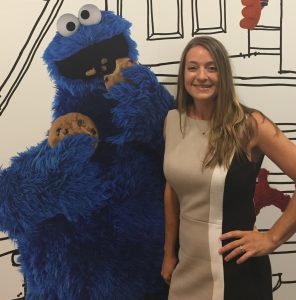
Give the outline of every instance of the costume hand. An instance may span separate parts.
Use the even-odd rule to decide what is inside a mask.
[[[221,240],[236,239],[230,242],[226,245],[219,249],[219,253],[222,254],[228,253],[227,254],[224,259],[228,261],[240,255],[236,262],[240,264],[244,262],[251,257],[261,256],[266,255],[272,252],[277,246],[272,240],[268,232],[260,232],[256,230],[250,231],[238,231],[231,231],[222,235],[220,238]]]
[[[138,64],[135,65],[124,69],[123,68],[122,72],[124,79],[128,82],[132,83],[133,84],[133,88],[135,91],[136,87],[142,94],[144,90],[145,92],[146,93],[151,93],[156,92],[154,91],[158,89],[159,84],[155,75],[151,70],[151,69],[146,66]]]
[[[169,285],[170,285],[171,277],[174,270],[176,266],[178,261],[176,256],[171,256],[165,255],[164,257],[162,266],[161,275],[166,283]]]

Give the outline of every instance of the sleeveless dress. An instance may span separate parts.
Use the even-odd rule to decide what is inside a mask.
[[[166,124],[166,133],[164,164],[164,172],[168,182],[177,194],[180,204],[180,217],[178,263],[172,275],[168,300],[272,300],[272,292],[271,269],[268,256],[251,258],[244,263],[239,265],[233,260],[226,263],[217,250],[223,245],[219,239],[221,234],[232,230],[252,230],[255,222],[255,214],[253,198],[257,177],[262,161],[255,163],[248,160],[246,156],[242,157],[234,155],[228,171],[223,167],[202,170],[202,163],[207,147],[209,122],[204,120],[196,120],[182,114],[181,126],[184,130],[180,131],[180,119],[178,110],[173,110],[168,113]]]

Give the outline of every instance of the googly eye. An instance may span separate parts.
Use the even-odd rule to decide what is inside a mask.
[[[96,6],[92,4],[86,4],[88,5],[84,5],[79,11],[78,15],[80,23],[84,25],[94,25],[100,23],[102,17],[100,9]]]
[[[80,25],[80,23],[77,17],[71,14],[64,14],[58,19],[57,24],[57,29],[60,34],[65,37],[71,36],[73,34],[77,31]]]

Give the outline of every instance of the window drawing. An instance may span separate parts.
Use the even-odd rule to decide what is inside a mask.
[[[248,30],[248,55],[281,55],[281,39],[282,31],[281,33],[282,11],[282,0],[281,0],[271,6],[271,5],[262,12],[263,16],[259,23],[252,31]],[[268,18],[268,14],[273,16],[272,18]],[[269,21],[264,21],[266,19]],[[276,0],[273,1],[277,2]]]
[[[196,0],[192,0],[192,36],[202,34],[207,34],[226,33],[226,5],[225,0],[210,0],[204,1]],[[211,7],[211,13],[208,13],[208,8]]]
[[[176,0],[174,3],[170,0],[155,1],[151,0],[147,0],[147,13],[148,11],[147,20],[147,27],[148,33],[147,40],[177,39],[184,37],[183,26],[183,0]],[[167,21],[163,22],[163,18],[164,14],[167,14],[167,10],[169,7],[169,16],[167,16],[166,20]]]

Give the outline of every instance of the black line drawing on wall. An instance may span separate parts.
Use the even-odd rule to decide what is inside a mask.
[[[56,0],[52,8],[49,4],[55,1],[51,0],[47,0],[40,14],[34,24],[28,36],[26,41],[21,50],[9,73],[0,87],[0,93],[5,85],[9,83],[10,79],[13,80],[6,95],[4,97],[0,104],[0,116],[1,116],[9,103],[13,95],[27,72],[34,58],[35,54],[47,32],[52,25],[57,15],[63,4],[64,0]],[[13,74],[16,72],[16,67],[21,64],[21,69],[15,77],[15,79],[12,79]],[[41,25],[42,26],[39,33],[35,33]],[[33,39],[33,34],[38,34],[34,41]],[[24,59],[24,52],[29,52]],[[49,11],[49,15],[47,16],[48,11]],[[42,21],[44,24],[42,25]]]
[[[17,268],[21,265],[17,262],[17,258],[19,254],[19,250],[18,249],[14,249],[10,250],[6,249],[8,250],[0,254],[0,262],[2,258],[3,259],[9,259],[12,267],[14,268],[16,267]],[[16,287],[16,298],[12,299],[8,299],[11,300],[17,300],[15,299],[21,300],[25,299],[26,292],[26,288],[25,279],[23,283],[21,286],[22,291],[17,290],[17,284]],[[10,239],[7,237],[4,237],[0,238],[0,248],[1,246],[1,241],[2,243]],[[1,293],[0,296],[1,298]]]
[[[282,69],[282,37],[283,33],[282,29],[283,15],[283,0],[273,0],[274,5],[277,5],[277,25],[263,24],[259,23],[252,31],[248,30],[247,41],[247,49],[239,53],[235,54],[230,53],[230,57],[232,60],[243,59],[247,60],[255,56],[275,56],[274,59],[278,59],[278,69],[273,72],[279,75],[261,76],[234,76],[236,86],[256,86],[260,87],[267,86],[296,86],[296,76],[281,76],[281,74],[296,73],[294,71]],[[198,4],[203,3],[206,5],[205,1],[192,0],[191,12],[192,18],[192,35],[201,34],[217,34],[218,39],[220,34],[226,34],[227,21],[226,11],[226,1],[219,0],[215,1],[216,6],[214,9],[216,18],[213,22],[212,25],[205,28],[198,26],[199,15],[198,12]],[[155,72],[162,83],[166,85],[176,85],[177,74],[174,74],[157,71],[164,66],[178,64],[180,61],[172,61],[170,62],[163,62],[156,64],[151,64],[147,63],[148,66],[152,67]],[[162,78],[171,79],[163,82]],[[268,9],[268,5],[263,12],[264,14]],[[150,18],[148,14],[147,19]]]
[[[273,274],[273,276],[278,278],[276,285],[273,287],[273,291],[275,291],[279,289],[282,285],[287,284],[296,283],[296,281],[287,281],[282,279],[282,273],[276,273],[278,274]]]
[[[123,1],[125,0],[103,0],[104,4],[98,3],[100,4],[95,4],[102,9],[107,11],[109,10],[113,11],[116,14],[120,16],[123,16]]]
[[[192,36],[202,34],[208,35],[218,33],[226,33],[226,4],[225,0],[215,0],[210,2],[211,8],[211,14],[206,13],[207,11],[207,6],[210,4],[203,1],[192,0]]]
[[[168,0],[162,1],[162,7],[160,7],[160,2],[151,0],[147,0],[147,40],[153,41],[157,40],[170,39],[179,39],[184,37],[183,18],[183,0],[173,0],[175,1]],[[176,17],[176,25],[171,28],[162,29],[163,19],[163,13],[162,15],[163,10],[169,8],[170,8],[170,14],[173,13]],[[169,25],[175,25],[175,21],[174,24]]]

